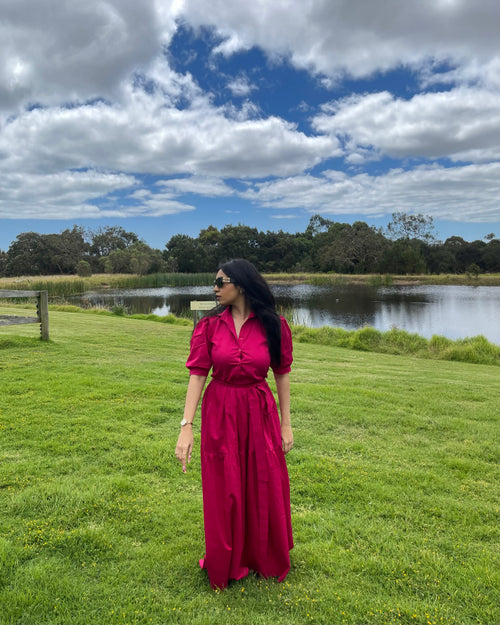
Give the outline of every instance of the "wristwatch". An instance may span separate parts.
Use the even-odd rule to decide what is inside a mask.
[[[186,425],[193,425],[193,422],[185,421],[187,420],[183,419],[182,420],[180,423],[181,427],[185,426]]]

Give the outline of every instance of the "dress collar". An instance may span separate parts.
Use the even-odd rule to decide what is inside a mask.
[[[231,306],[229,306],[221,313],[220,317],[226,321],[232,320]],[[254,312],[255,311],[251,311],[247,319],[247,320],[256,316]]]

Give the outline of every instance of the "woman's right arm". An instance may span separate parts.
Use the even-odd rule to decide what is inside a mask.
[[[191,424],[193,423],[194,418],[197,408],[206,380],[206,376],[190,375],[186,396],[184,412],[184,419]],[[186,464],[190,462],[191,458],[191,453],[193,446],[193,426],[188,424],[181,427],[181,431],[178,438],[175,452],[177,459],[181,462],[184,474],[186,471]]]

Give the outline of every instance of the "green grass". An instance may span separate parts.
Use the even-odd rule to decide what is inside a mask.
[[[292,518],[296,545],[292,552],[292,570],[283,584],[250,576],[221,592],[213,592],[196,560],[203,555],[202,501],[198,441],[188,473],[184,476],[173,455],[187,382],[185,366],[191,327],[174,323],[163,324],[107,314],[92,315],[50,311],[51,341],[40,342],[36,325],[0,327],[0,622],[4,625],[126,623],[235,624],[495,624],[499,622],[498,427],[498,367],[456,362],[436,361],[296,342],[292,386],[292,411],[296,444],[288,458],[292,495]]]

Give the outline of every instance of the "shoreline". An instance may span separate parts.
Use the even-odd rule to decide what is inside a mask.
[[[475,276],[464,274],[449,274],[429,275],[425,274],[411,275],[377,274],[341,274],[295,272],[291,273],[262,274],[270,284],[281,285],[309,284],[318,285],[330,285],[397,286],[444,285],[467,286],[500,286],[500,274],[482,274]],[[193,279],[199,276],[199,287],[210,283],[212,274],[151,274],[142,276],[137,274],[94,274],[88,278],[72,274],[66,275],[26,276],[0,278],[0,289],[26,289],[43,290],[42,286],[57,283],[77,283],[85,289],[95,289],[121,288],[124,282],[128,283],[126,288],[140,288],[156,279],[158,286],[169,286],[169,281],[175,276],[175,280],[178,286],[182,286],[184,280],[187,286],[193,286]]]

